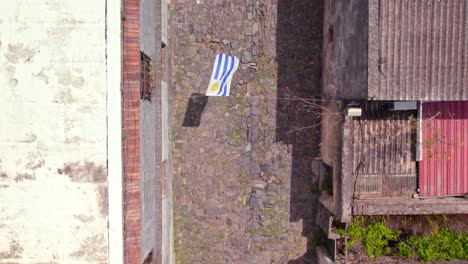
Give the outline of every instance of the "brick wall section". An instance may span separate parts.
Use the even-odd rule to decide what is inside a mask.
[[[125,263],[130,264],[137,264],[141,263],[140,256],[140,152],[140,86],[140,58],[139,35],[140,25],[139,0],[124,0],[123,35],[123,92],[122,96],[123,112],[123,142],[124,176],[125,184],[124,189],[124,204],[125,254]]]

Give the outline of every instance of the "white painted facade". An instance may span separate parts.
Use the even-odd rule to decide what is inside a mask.
[[[106,0],[100,0],[0,0],[0,103],[2,111],[0,118],[0,263],[122,263],[122,195],[120,98],[120,0],[107,5],[107,18],[113,21],[106,26]],[[108,204],[113,205],[109,214]],[[110,59],[106,62],[106,51]]]

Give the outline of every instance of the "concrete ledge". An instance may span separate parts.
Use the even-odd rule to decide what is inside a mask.
[[[333,214],[326,208],[322,206],[319,206],[318,212],[316,217],[316,221],[318,225],[322,230],[327,238],[330,239],[336,239],[340,238],[340,236],[334,232],[332,224],[333,224]]]
[[[331,264],[335,262],[330,258],[330,257],[327,252],[323,247],[317,247],[316,251],[317,255],[317,263],[320,264]]]
[[[353,215],[411,215],[434,214],[468,214],[468,199],[460,198],[438,198],[424,199],[402,198],[391,198],[387,199],[363,199],[355,200],[352,208],[353,210]]]

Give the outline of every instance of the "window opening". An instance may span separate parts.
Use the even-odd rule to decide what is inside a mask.
[[[151,94],[153,89],[154,83],[154,71],[153,73],[151,58],[142,52],[140,52],[140,99],[142,100],[151,101]]]

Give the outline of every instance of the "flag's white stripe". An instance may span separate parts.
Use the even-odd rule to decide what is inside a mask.
[[[214,80],[215,80],[216,70],[218,66],[221,62],[219,61],[222,60],[222,54],[220,54],[216,56],[215,61],[215,62],[212,73],[210,80],[210,82]],[[221,69],[220,70],[221,72]],[[211,86],[211,83],[210,84]]]
[[[219,83],[219,87],[217,91],[216,90],[216,95],[220,95],[220,93],[222,89],[222,81],[226,74],[226,71],[229,66],[229,64],[230,56],[226,54],[223,54],[224,60],[222,64],[222,70],[220,75],[218,79],[217,80]]]
[[[235,57],[234,58],[234,66],[230,74],[228,79],[227,80],[225,85],[226,89],[226,90],[223,94],[223,96],[229,96],[231,84],[232,79],[234,74],[237,70],[239,62],[239,59]]]
[[[219,54],[216,59],[215,68],[214,67],[215,72],[214,79],[215,79],[219,76],[220,72],[221,68],[220,70],[220,65],[219,63],[221,62],[219,62],[222,57],[222,54]]]
[[[235,57],[230,57],[230,59],[229,64],[228,62],[229,67],[226,71],[225,75],[221,81],[221,85],[220,92],[217,94],[221,94],[222,96],[226,96],[227,85],[227,81],[231,78],[231,75],[235,66]]]
[[[220,79],[220,88],[217,94],[220,95],[224,94],[223,90],[224,90],[225,85],[230,73],[234,67],[234,58],[227,55],[227,60],[225,64],[226,66],[222,76]]]

